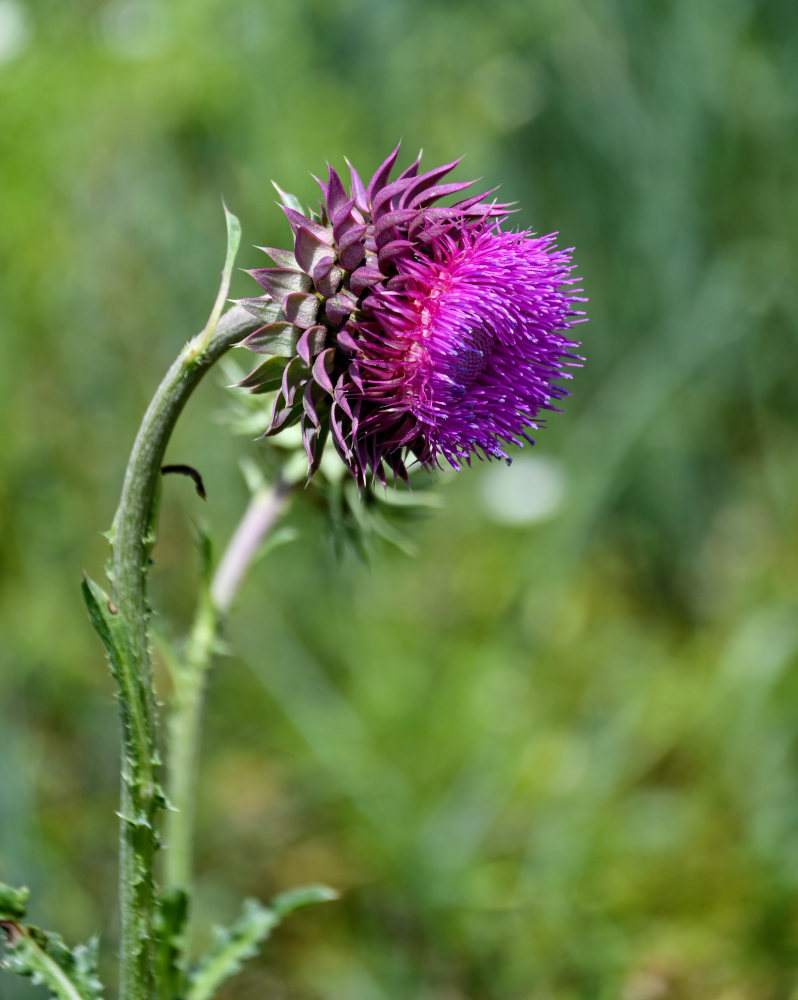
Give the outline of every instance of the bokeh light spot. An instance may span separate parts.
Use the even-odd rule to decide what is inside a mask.
[[[27,10],[15,0],[0,0],[0,63],[10,62],[23,53],[30,43],[32,36],[31,26]]]
[[[480,484],[480,495],[484,511],[493,520],[502,524],[515,525],[530,524],[548,519],[556,514],[562,503],[566,487],[566,481],[564,471],[560,463],[549,457],[530,455],[523,455],[514,459],[511,468],[502,463],[493,463],[484,470]]]

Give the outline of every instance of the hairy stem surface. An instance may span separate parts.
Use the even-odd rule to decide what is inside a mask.
[[[286,481],[279,479],[273,487],[264,488],[255,493],[222,557],[210,587],[203,590],[183,660],[174,666],[175,693],[169,723],[169,801],[173,809],[168,813],[165,864],[165,880],[167,888],[190,892],[192,873],[192,850],[195,815],[195,802],[203,704],[206,681],[222,619],[230,609],[258,549],[284,510],[292,488]]]
[[[138,738],[132,739],[128,726],[123,728],[121,809],[120,813],[120,915],[121,921],[120,1000],[149,1000],[154,994],[153,925],[156,902],[153,868],[158,842],[156,823],[162,801],[157,784],[158,759],[156,739],[156,715],[149,651],[146,585],[150,551],[154,542],[154,511],[156,491],[166,446],[183,406],[206,372],[228,349],[261,324],[241,307],[235,307],[186,345],[161,382],[145,414],[128,463],[121,496],[110,534],[112,549],[113,610],[126,630],[129,650],[121,669],[120,692],[128,716],[138,721]]]

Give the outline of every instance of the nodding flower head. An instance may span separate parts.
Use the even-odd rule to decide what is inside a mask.
[[[349,192],[330,167],[318,214],[303,215],[286,195],[283,208],[295,235],[293,251],[264,248],[277,266],[250,272],[267,294],[272,321],[242,342],[256,353],[282,354],[265,362],[240,384],[256,392],[278,390],[267,436],[299,421],[312,475],[328,437],[361,487],[373,476],[385,484],[388,476],[406,478],[410,461],[429,467],[445,459],[456,469],[476,457],[507,458],[504,444],[532,442],[529,432],[541,426],[539,414],[568,394],[560,383],[581,360],[567,334],[573,324],[583,319],[570,250],[557,250],[554,237],[502,230],[509,206],[487,200],[492,191],[440,206],[439,199],[464,191],[472,182],[441,182],[457,161],[419,175],[418,159],[391,182],[398,146],[365,185],[352,166]],[[263,316],[264,298],[244,300],[242,304]]]

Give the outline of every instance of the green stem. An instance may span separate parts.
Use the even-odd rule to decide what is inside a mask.
[[[223,616],[229,611],[260,545],[284,510],[292,486],[280,478],[274,487],[262,489],[255,493],[220,562],[211,584],[203,590],[197,610],[183,661],[173,666],[175,690],[169,722],[169,801],[172,808],[168,814],[165,862],[165,882],[167,888],[189,892],[192,878],[192,849],[195,818],[195,797],[200,746],[201,722],[206,681]]]
[[[261,323],[239,306],[227,312],[212,331],[205,330],[186,345],[163,379],[145,414],[129,460],[120,501],[111,530],[113,603],[128,636],[130,654],[122,665],[121,697],[129,700],[128,715],[140,723],[139,738],[134,740],[123,726],[121,810],[120,815],[120,915],[121,921],[120,1000],[150,1000],[154,992],[153,949],[153,923],[156,904],[153,869],[158,840],[156,822],[161,803],[157,782],[156,712],[149,655],[146,585],[150,551],[154,541],[154,503],[163,458],[171,433],[187,400],[211,365],[236,343]]]

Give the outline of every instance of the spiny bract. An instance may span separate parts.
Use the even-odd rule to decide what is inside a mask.
[[[398,146],[365,185],[350,165],[350,192],[330,167],[318,215],[304,215],[288,202],[282,206],[294,232],[294,251],[263,248],[277,266],[250,271],[272,301],[275,319],[242,342],[256,353],[285,355],[267,360],[240,384],[256,392],[278,391],[267,436],[299,421],[312,475],[328,436],[361,487],[373,476],[385,484],[388,474],[405,479],[411,459],[428,468],[444,458],[456,469],[473,457],[508,458],[502,443],[530,441],[529,430],[541,426],[537,415],[568,393],[557,381],[570,378],[568,368],[580,362],[567,330],[583,318],[569,250],[556,250],[555,236],[501,230],[509,206],[488,201],[491,191],[444,206],[436,202],[470,187],[473,182],[440,183],[459,161],[419,174],[419,158],[391,182]],[[241,302],[257,314],[264,314],[264,298]]]

